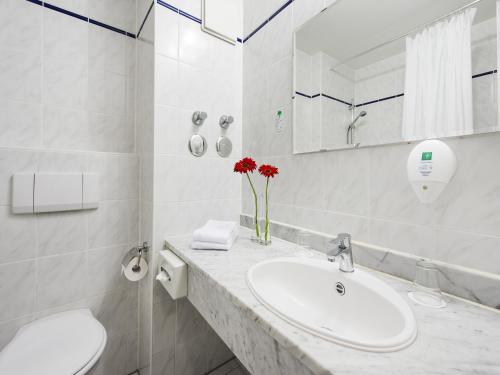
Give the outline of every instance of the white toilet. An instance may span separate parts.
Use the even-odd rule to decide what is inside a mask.
[[[105,347],[107,338],[105,329],[101,323],[95,319],[90,310],[86,309],[79,309],[56,314],[34,321],[22,327],[13,339],[0,353],[0,375],[82,375],[87,373],[99,359]]]

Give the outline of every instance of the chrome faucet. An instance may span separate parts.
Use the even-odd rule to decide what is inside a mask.
[[[337,238],[329,242],[333,245],[330,249],[329,247],[326,252],[328,261],[334,262],[337,257],[339,258],[339,267],[340,271],[349,273],[354,271],[352,252],[351,235],[346,233],[337,234]]]

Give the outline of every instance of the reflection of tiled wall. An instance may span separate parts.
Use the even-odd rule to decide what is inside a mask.
[[[295,0],[244,43],[244,132],[243,153],[276,165],[280,168],[280,175],[273,180],[270,194],[272,219],[293,225],[331,234],[347,231],[357,240],[439,260],[471,269],[500,274],[500,201],[494,198],[500,189],[500,175],[494,172],[494,166],[500,163],[498,148],[500,134],[487,134],[445,141],[457,152],[459,170],[444,193],[433,205],[421,205],[408,183],[406,173],[406,160],[413,146],[407,144],[352,150],[292,155],[291,123],[287,122],[283,133],[275,133],[272,121],[260,121],[279,108],[286,108],[292,104],[292,62],[293,30],[308,18],[320,12],[330,1]],[[284,1],[246,0],[245,5],[245,36],[249,34],[271,14],[282,5]],[[243,184],[243,212],[251,214],[252,200],[246,184]]]
[[[208,219],[233,220],[238,221],[241,204],[241,177],[233,173],[233,165],[241,156],[242,118],[241,111],[242,91],[241,87],[242,43],[234,46],[201,31],[198,20],[201,16],[200,1],[196,0],[159,2],[155,6],[155,71],[154,188],[154,240],[153,245],[155,252],[162,250],[164,237],[188,234],[205,223]],[[232,354],[187,299],[174,302],[159,284],[155,282],[153,299],[152,374],[201,375],[230,358]],[[216,139],[223,133],[218,123],[220,115],[234,115],[235,121],[225,133],[233,141],[233,153],[228,159],[218,157],[215,148]],[[205,136],[208,144],[208,152],[198,159],[190,154],[187,147],[188,138],[197,132]],[[208,112],[208,118],[200,129],[191,123],[192,113],[197,110]]]
[[[80,307],[89,307],[108,330],[108,342],[98,370],[105,374],[118,373],[124,374],[136,368],[137,316],[137,287],[120,277],[120,258],[138,239],[138,160],[135,148],[134,94],[135,90],[135,0],[104,2],[97,0],[82,2],[58,0],[49,3],[63,9],[28,1],[6,0],[0,4],[0,279],[0,349],[11,339],[17,328],[34,319],[54,312]],[[20,171],[77,172],[98,172],[101,176],[101,200],[98,210],[30,215],[13,215],[10,210],[11,198],[10,180],[12,174]]]
[[[309,98],[302,96],[295,98],[294,105],[298,118],[297,129],[300,134],[295,137],[296,151],[303,152],[342,147],[346,145],[346,127],[352,118],[347,105],[354,96],[357,107],[356,115],[363,111],[368,111],[368,116],[359,119],[354,134],[354,144],[371,145],[402,142],[402,125],[405,66],[405,54],[403,53],[386,58],[354,71],[345,67],[337,67],[340,73],[332,72],[328,68],[337,65],[333,58],[323,53],[318,53],[322,58],[321,64],[309,68],[314,71],[318,68],[321,76],[321,90],[308,88],[299,84],[302,80],[297,78],[296,89],[299,93],[309,93]],[[474,125],[476,132],[497,131],[497,84],[496,69],[496,26],[495,19],[491,19],[475,25],[472,30],[473,105],[474,115]],[[320,100],[321,122],[312,121],[312,108],[314,100]],[[310,56],[301,51],[296,56],[297,66],[304,65]],[[304,74],[305,69],[301,68],[295,73],[299,76]],[[329,95],[319,97],[314,95],[319,92]],[[307,136],[311,137],[306,143]],[[341,101],[348,102],[343,105]]]

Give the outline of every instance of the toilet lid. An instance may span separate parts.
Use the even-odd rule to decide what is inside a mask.
[[[69,311],[49,316],[31,323],[21,328],[13,339],[0,353],[0,375],[72,375],[76,374],[101,353],[106,341],[106,333],[104,327],[96,320],[88,309]]]

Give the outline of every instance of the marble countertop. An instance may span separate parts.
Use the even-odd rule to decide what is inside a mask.
[[[410,283],[392,276],[364,268],[389,284],[404,298],[415,313],[418,327],[418,337],[410,347],[394,353],[373,353],[352,349],[324,340],[291,325],[280,318],[265,307],[256,299],[246,284],[246,273],[251,266],[266,259],[293,255],[298,249],[295,244],[274,238],[272,246],[264,247],[249,241],[250,231],[242,227],[238,240],[230,251],[203,251],[190,249],[190,236],[167,238],[168,246],[190,266],[197,269],[206,275],[218,286],[217,291],[226,294],[241,313],[258,322],[265,331],[294,356],[315,373],[376,375],[383,374],[500,374],[500,312],[446,295],[448,306],[442,309],[427,308],[413,303],[407,296],[407,291],[414,289]],[[316,253],[318,258],[325,258],[324,254]],[[373,315],[373,324],[377,323],[377,317]]]

